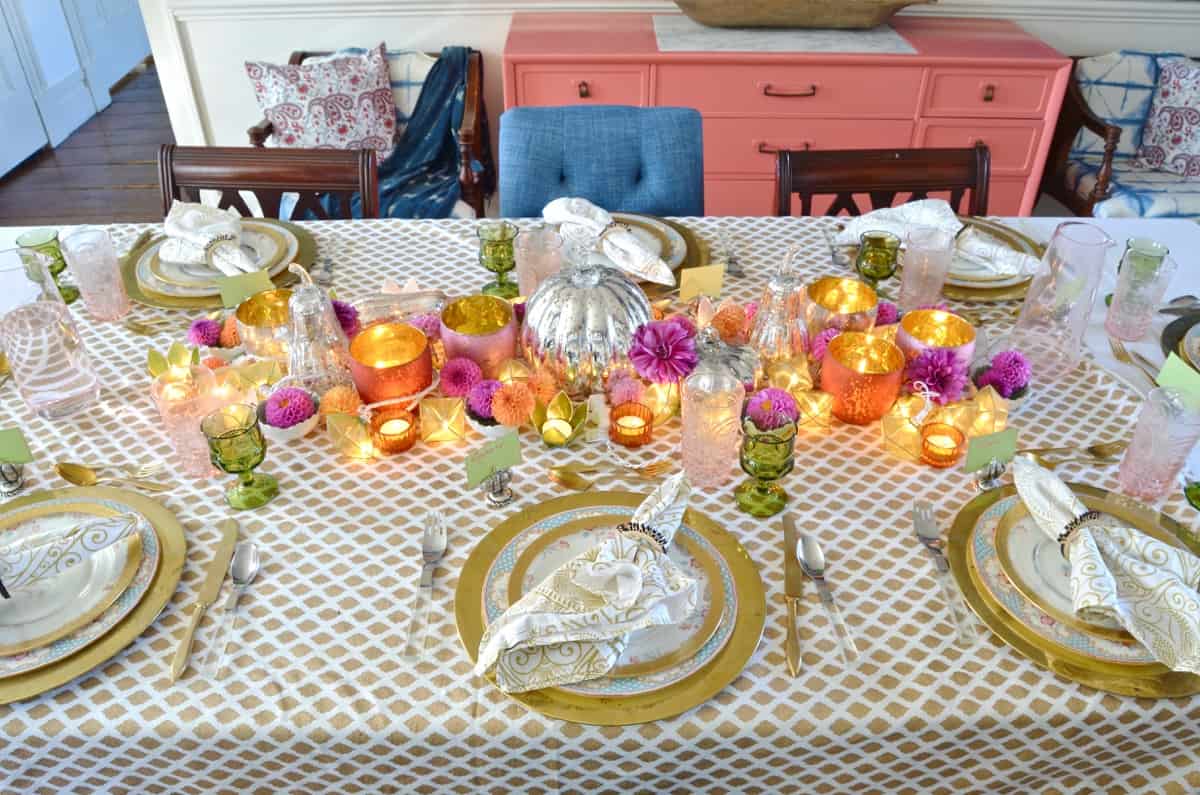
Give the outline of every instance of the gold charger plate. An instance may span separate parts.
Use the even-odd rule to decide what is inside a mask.
[[[1009,485],[980,494],[964,506],[953,522],[947,538],[947,556],[951,569],[966,602],[983,623],[1007,645],[1032,662],[1062,677],[1093,688],[1122,695],[1152,698],[1189,696],[1200,692],[1200,676],[1172,671],[1160,664],[1136,666],[1108,663],[1072,653],[1069,649],[1050,643],[1026,628],[988,595],[970,561],[969,546],[972,533],[982,514],[998,501],[1016,493],[1015,486]],[[1157,524],[1180,540],[1192,551],[1200,555],[1200,543],[1180,524],[1120,495],[1090,486],[1071,483],[1070,487],[1089,507],[1106,512],[1137,525]]]
[[[726,606],[724,591],[714,589],[711,603],[705,624],[685,642],[671,653],[655,659],[643,662],[616,666],[610,671],[609,676],[635,676],[656,673],[672,667],[696,654],[716,633]],[[594,527],[608,519],[613,526],[626,520],[626,516],[612,515],[608,516],[596,516],[566,522],[558,527],[544,533],[527,546],[515,563],[509,575],[509,604],[516,603],[524,594],[522,585],[528,570],[539,554],[551,544],[582,529]],[[718,563],[702,549],[693,544],[685,535],[681,534],[676,539],[701,565],[709,583],[720,584],[720,569]]]
[[[136,264],[147,248],[162,240],[163,235],[142,234],[125,256],[120,259],[121,274],[127,293],[131,299],[147,306],[170,309],[213,309],[222,307],[220,296],[184,297],[170,296],[144,289],[137,283]],[[298,250],[295,261],[307,270],[311,268],[317,253],[315,240],[308,231],[295,224],[274,219],[254,219],[267,224],[279,225],[292,233],[298,241]],[[286,268],[271,280],[278,287],[284,287],[295,283],[298,278]]]
[[[765,620],[765,593],[758,569],[734,536],[707,517],[689,508],[683,521],[715,547],[729,566],[739,598],[739,607],[731,637],[709,664],[681,681],[658,690],[625,697],[589,696],[551,687],[507,696],[549,717],[586,724],[614,726],[643,723],[671,717],[705,703],[738,677],[758,646]],[[459,638],[473,664],[477,658],[479,643],[485,629],[482,609],[484,578],[488,567],[505,545],[529,525],[561,512],[588,507],[618,506],[638,507],[646,496],[623,491],[569,495],[552,499],[504,520],[478,542],[462,568],[455,597],[455,609]]]
[[[281,262],[288,249],[287,239],[281,230],[281,226],[269,223],[270,219],[255,219],[254,231],[269,238],[275,243],[277,254],[275,259],[262,269],[269,270]],[[213,290],[217,290],[217,283],[213,281],[206,284],[193,281],[185,281],[177,279],[163,272],[163,261],[158,250],[151,255],[149,266],[151,274],[165,284],[191,288],[210,286]],[[156,295],[165,295],[144,286],[143,291],[148,289]],[[285,262],[282,270],[286,270]]]
[[[155,501],[134,492],[105,487],[87,487],[38,492],[12,500],[5,507],[20,508],[51,500],[89,498],[117,500],[132,507],[144,516],[154,528],[160,547],[159,563],[146,593],[139,603],[104,636],[73,654],[44,667],[0,680],[0,705],[31,698],[51,689],[67,683],[112,658],[142,634],[157,618],[177,587],[186,558],[186,544],[183,527],[170,510]]]
[[[985,282],[980,282],[978,286],[968,286],[945,284],[942,290],[943,296],[949,299],[975,303],[989,303],[1021,299],[1025,296],[1033,276],[1017,284],[1000,287],[987,287]],[[1045,247],[1027,235],[1013,228],[994,220],[983,218],[959,217],[962,222],[982,229],[1014,249],[1040,258],[1044,255]]]

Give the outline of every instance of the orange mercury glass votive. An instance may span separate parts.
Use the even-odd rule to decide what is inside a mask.
[[[408,410],[395,406],[386,406],[372,413],[369,430],[375,450],[384,455],[390,455],[406,451],[414,445],[418,432],[418,422],[416,417]]]
[[[652,439],[653,413],[650,408],[639,403],[627,402],[613,408],[610,415],[609,439],[615,443],[628,447],[637,447],[647,443]]]
[[[947,468],[955,465],[966,451],[966,438],[962,431],[949,424],[933,422],[924,424],[921,428],[921,460],[925,463],[937,468]]]
[[[841,332],[829,342],[821,373],[821,389],[833,397],[832,414],[840,420],[852,424],[865,425],[882,418],[899,396],[905,364],[904,355],[897,346],[887,341],[863,332]]]
[[[412,395],[426,388],[432,383],[433,369],[429,342],[423,332],[413,326],[403,323],[382,323],[369,326],[357,334],[350,344],[351,372],[356,387],[366,404]]]

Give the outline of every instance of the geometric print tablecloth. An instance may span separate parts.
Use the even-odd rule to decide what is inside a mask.
[[[169,683],[168,664],[218,537],[227,477],[197,482],[180,479],[163,500],[187,528],[188,557],[180,587],[158,620],[122,654],[77,680],[28,702],[0,707],[1,792],[67,792],[637,792],[1196,792],[1200,698],[1151,701],[1097,693],[1037,668],[989,636],[968,652],[957,648],[926,556],[914,540],[908,514],[914,497],[932,500],[943,529],[973,492],[968,476],[890,459],[881,450],[878,427],[835,426],[829,433],[798,439],[796,468],[786,481],[799,527],[818,536],[830,562],[830,578],[862,654],[853,669],[844,667],[811,587],[801,610],[804,673],[790,679],[783,654],[782,531],[778,520],[756,520],[733,509],[730,487],[694,495],[694,505],[736,534],[762,572],[769,606],[763,639],[741,676],[709,702],[678,717],[643,725],[609,728],[565,723],[528,711],[476,678],[456,635],[452,603],[458,572],[475,543],[500,519],[562,493],[541,474],[546,463],[596,455],[585,446],[551,453],[528,432],[523,437],[525,461],[513,471],[517,501],[503,510],[487,509],[482,493],[463,489],[462,461],[480,437],[458,446],[418,446],[406,454],[362,464],[336,458],[322,434],[270,450],[262,470],[278,476],[283,494],[264,509],[238,515],[244,536],[260,543],[264,568],[243,601],[226,677],[218,683],[189,670],[177,684]],[[153,339],[133,337],[119,324],[95,323],[78,303],[72,308],[104,386],[100,405],[54,424],[29,414],[11,386],[0,395],[0,427],[24,426],[38,460],[27,468],[31,488],[60,488],[50,466],[57,460],[148,461],[171,454],[157,427],[143,366],[146,347],[183,337],[190,315],[137,306],[131,317],[173,317],[177,331]],[[308,223],[340,297],[355,300],[391,278],[465,295],[485,282],[468,221],[370,221]],[[1015,419],[1023,445],[1073,443],[1126,436],[1138,406],[1137,396],[1089,360],[1053,391],[1043,387]],[[790,246],[800,243],[805,276],[834,273],[822,229],[830,219],[683,219],[700,236],[713,241],[720,227],[736,241],[747,276],[726,281],[726,295],[753,301]],[[447,518],[449,547],[438,572],[426,659],[416,665],[401,659],[419,574],[420,516],[432,508]],[[677,421],[638,458],[679,457]],[[1116,468],[1064,468],[1065,476],[1112,488]],[[215,607],[198,632],[195,658],[204,653],[220,611]],[[1195,527],[1195,512],[1176,494],[1164,510]],[[129,246],[143,226],[112,226],[119,250]],[[992,330],[1009,321],[1006,305],[984,310]],[[610,488],[644,490],[645,484],[616,477]]]

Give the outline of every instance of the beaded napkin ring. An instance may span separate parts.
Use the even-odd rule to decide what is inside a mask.
[[[1058,536],[1057,541],[1060,548],[1060,552],[1064,558],[1067,558],[1066,550],[1070,540],[1074,533],[1082,527],[1095,523],[1103,517],[1101,513],[1093,510],[1089,510],[1069,521],[1064,527],[1064,531]]]
[[[667,540],[661,533],[650,526],[645,524],[633,522],[622,523],[617,525],[617,530],[621,532],[630,532],[639,533],[645,535],[654,541],[665,554],[667,547]]]

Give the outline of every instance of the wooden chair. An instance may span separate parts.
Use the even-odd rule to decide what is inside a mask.
[[[218,207],[235,207],[244,217],[253,215],[238,191],[254,192],[265,216],[278,218],[283,194],[292,191],[300,195],[291,217],[302,218],[309,209],[320,219],[329,219],[319,200],[323,193],[338,195],[343,218],[350,218],[350,197],[354,192],[362,195],[362,218],[378,218],[379,208],[376,158],[374,150],[298,149],[292,148],[187,147],[170,144],[159,147],[158,168],[164,215],[168,212],[173,200],[199,201],[198,190],[221,190]]]
[[[462,120],[457,134],[460,156],[459,180],[462,200],[475,210],[477,217],[485,217],[485,199],[495,191],[496,173],[483,94],[484,88],[484,75],[481,53],[472,50],[469,57]],[[264,119],[248,129],[250,143],[256,147],[263,147],[274,131],[272,123]],[[328,55],[329,51],[294,51],[287,62],[292,65],[302,64],[307,58]],[[473,162],[481,163],[483,169],[477,173],[472,167]],[[440,53],[426,53],[432,57],[438,57]]]
[[[951,205],[961,213],[964,195],[970,190],[970,200],[964,209],[967,215],[985,215],[987,211],[988,185],[990,173],[990,153],[985,144],[979,142],[975,147],[959,149],[915,149],[881,150],[779,151],[777,159],[777,216],[791,216],[791,198],[793,193],[800,195],[802,216],[813,215],[813,196],[834,194],[835,198],[825,214],[832,216],[842,212],[854,216],[863,214],[853,197],[856,193],[870,196],[871,209],[893,206],[898,193],[911,194],[900,203],[927,198],[930,192],[949,191]]]
[[[1122,133],[1121,127],[1108,124],[1089,108],[1076,79],[1073,68],[1048,153],[1040,189],[1067,207],[1078,216],[1092,216],[1094,206],[1110,197],[1114,158]],[[1066,174],[1074,141],[1084,126],[1104,140],[1103,162],[1096,176],[1096,182],[1085,198],[1069,188]]]

